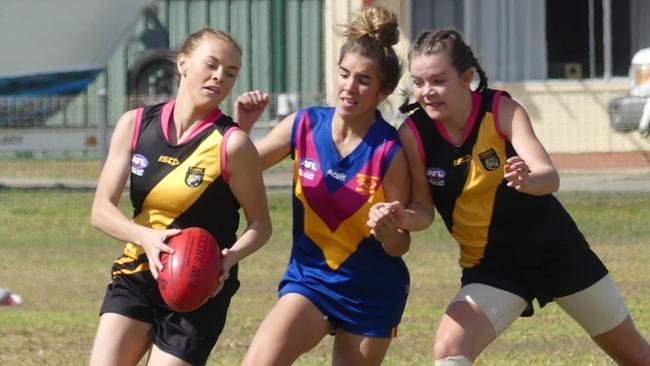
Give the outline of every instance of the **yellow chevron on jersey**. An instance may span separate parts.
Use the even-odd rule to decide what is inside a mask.
[[[304,233],[320,248],[329,267],[335,270],[352,254],[356,251],[359,244],[366,238],[370,237],[370,228],[366,225],[370,208],[376,203],[384,201],[385,197],[383,185],[376,185],[378,178],[361,175],[357,180],[357,189],[371,193],[368,200],[353,215],[346,219],[333,231],[328,226],[310,206],[306,199],[299,179],[295,179],[295,197],[299,199],[303,206],[304,224]],[[297,175],[298,169],[294,169],[294,179]]]
[[[506,159],[506,143],[496,130],[492,112],[486,112],[479,129],[477,139],[472,150],[468,175],[463,192],[456,201],[453,216],[454,222],[452,230],[453,237],[457,239],[461,246],[461,253],[460,264],[464,267],[470,267],[477,264],[483,256],[488,239],[488,229],[492,215],[497,188],[499,184],[503,179],[503,165]]]
[[[222,133],[215,129],[196,149],[190,156],[178,165],[149,192],[143,203],[141,212],[132,220],[137,224],[156,229],[165,229],[173,222],[176,217],[186,211],[201,195],[207,187],[221,175],[220,154],[214,151],[220,151],[220,145],[223,139]],[[144,253],[143,247],[133,243],[127,243],[124,249],[124,255],[135,260]],[[185,181],[191,179],[192,175],[202,174],[200,181],[196,187],[192,187]],[[192,180],[193,184],[198,181]]]

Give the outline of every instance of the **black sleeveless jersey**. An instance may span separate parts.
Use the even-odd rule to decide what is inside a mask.
[[[517,154],[506,136],[501,132],[498,122],[498,111],[499,99],[505,92],[487,89],[481,92],[472,92],[473,108],[467,123],[464,142],[457,146],[446,137],[446,132],[440,121],[432,121],[422,109],[417,109],[405,121],[415,134],[426,169],[426,173],[434,203],[448,230],[461,246],[460,266],[464,268],[472,267],[481,262],[488,250],[509,263],[525,266],[543,262],[546,254],[568,246],[588,245],[571,217],[553,195],[536,196],[523,193],[507,186],[503,169],[506,159]]]
[[[133,221],[141,225],[158,229],[198,226],[204,228],[214,236],[221,248],[229,248],[234,244],[239,223],[239,205],[228,186],[227,179],[225,142],[228,134],[238,127],[230,118],[220,113],[212,113],[216,118],[197,134],[175,146],[170,144],[165,137],[162,126],[170,122],[165,117],[164,109],[169,107],[169,103],[146,107],[138,111],[134,135],[130,182],[130,196],[133,208]],[[148,264],[145,253],[142,247],[133,243],[127,243],[122,257],[117,260],[113,275],[134,273],[148,270]]]

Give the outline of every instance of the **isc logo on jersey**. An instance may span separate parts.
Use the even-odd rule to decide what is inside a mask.
[[[310,180],[314,180],[315,174],[318,170],[318,163],[314,160],[310,158],[301,158],[298,169],[298,175],[304,178]]]
[[[164,155],[160,155],[158,161],[164,163],[168,164],[172,166],[175,166],[180,164],[179,160],[176,158]]]
[[[149,164],[148,159],[144,156],[140,154],[135,154],[132,156],[131,167],[131,172],[136,175],[141,176],[143,175],[144,171],[144,170]]]

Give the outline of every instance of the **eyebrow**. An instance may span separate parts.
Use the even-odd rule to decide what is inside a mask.
[[[358,73],[358,76],[367,78],[372,79],[372,75],[371,75],[364,73]],[[339,64],[339,68],[344,71],[350,73],[350,71],[344,67],[340,65]]]
[[[235,71],[239,71],[240,68],[238,66],[230,65],[231,66],[226,66],[227,69],[234,69]],[[219,59],[213,56],[209,55],[207,57],[219,63],[223,63]]]

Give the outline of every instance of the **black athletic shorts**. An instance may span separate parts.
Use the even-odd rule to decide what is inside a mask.
[[[473,283],[479,283],[498,288],[522,297],[528,302],[528,307],[523,311],[522,316],[530,316],[534,314],[532,301],[536,299],[541,307],[559,297],[567,296],[582,290],[592,285],[605,276],[608,272],[607,268],[586,243],[578,245],[558,245],[538,246],[527,249],[524,243],[519,243],[518,247],[506,245],[487,246],[484,257],[479,264],[473,267],[463,269],[462,280],[463,286]]]
[[[174,311],[167,306],[159,293],[156,281],[149,271],[141,272],[136,274],[115,276],[108,286],[100,314],[109,313],[117,313],[138,320],[152,324],[149,335],[153,343],[164,352],[171,354],[193,365],[204,365],[225,325],[226,317],[231,298],[239,288],[239,282],[237,278],[237,266],[234,266],[226,283],[218,295],[212,298],[199,308],[191,312],[182,313]]]

